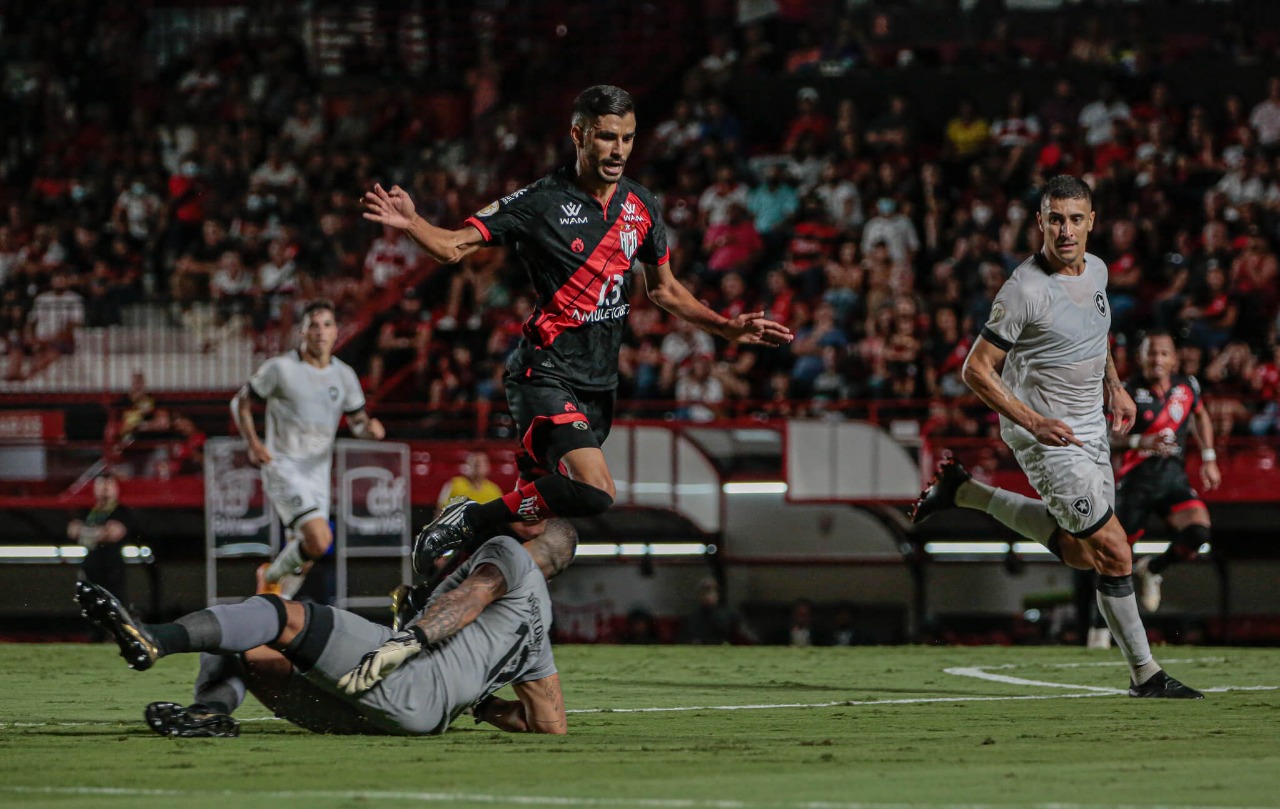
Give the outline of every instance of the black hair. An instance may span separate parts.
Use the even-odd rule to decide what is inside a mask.
[[[1168,337],[1174,345],[1175,351],[1178,347],[1178,341],[1176,336],[1169,330],[1162,328],[1154,328],[1149,330],[1142,332],[1138,343],[1139,348],[1153,338],[1162,337]]]
[[[336,310],[334,305],[331,301],[320,299],[309,302],[304,308],[300,320],[305,321],[312,314],[318,311],[328,311],[336,316]]]
[[[610,85],[596,85],[583,90],[574,101],[571,125],[584,129],[595,120],[607,115],[624,116],[629,113],[633,113],[635,109],[634,101],[628,92],[618,87]]]
[[[1046,201],[1052,199],[1084,199],[1092,209],[1093,194],[1088,185],[1079,178],[1068,175],[1059,175],[1050,179],[1045,186],[1039,203],[1042,208]]]

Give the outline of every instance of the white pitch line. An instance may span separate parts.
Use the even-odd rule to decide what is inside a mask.
[[[1002,664],[998,666],[974,667],[953,667],[944,669],[944,673],[1005,684],[1077,690],[1084,693],[992,696],[969,696],[831,701],[816,703],[794,703],[615,708],[611,707],[570,709],[565,713],[578,715],[601,714],[671,713],[701,711],[736,711],[828,708],[973,702],[1032,701],[1126,695],[1127,689],[1081,685],[1019,678],[990,673],[989,669],[1015,669],[1037,664]],[[115,726],[126,720],[111,721],[57,722],[0,722],[0,730],[15,728]],[[1210,687],[1198,689],[1207,693],[1221,693],[1233,691],[1265,691],[1280,690],[1280,686],[1255,685]],[[1126,665],[1122,662],[1103,662],[1038,664],[1049,668],[1115,667]],[[1169,659],[1164,663],[1183,664],[1206,662],[1226,662],[1224,657]],[[239,720],[245,722],[284,721],[277,717],[253,717]]]
[[[449,793],[369,790],[196,790],[95,787],[48,787],[0,786],[0,793],[31,795],[60,795],[94,797],[189,798],[226,797],[241,802],[271,800],[339,800],[381,802],[462,803],[537,806],[606,807],[644,807],[648,809],[1008,809],[1008,804],[962,803],[807,801],[759,802],[725,799],[601,798],[560,796],[506,795],[455,792]],[[1231,807],[1189,804],[1100,804],[1048,802],[1027,805],[1028,809],[1269,809],[1265,807]]]

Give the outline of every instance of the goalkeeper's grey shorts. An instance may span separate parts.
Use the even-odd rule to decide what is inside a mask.
[[[443,682],[428,654],[410,661],[368,691],[356,697],[349,696],[337,689],[336,682],[358,665],[364,655],[385,643],[393,634],[389,628],[348,612],[312,603],[308,608],[308,630],[295,654],[290,654],[298,667],[302,668],[302,658],[316,661],[303,673],[295,669],[276,707],[277,715],[303,728],[322,733],[349,734],[425,735],[443,733],[450,720],[449,705]]]

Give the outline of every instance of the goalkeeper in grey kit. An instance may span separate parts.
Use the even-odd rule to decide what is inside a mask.
[[[247,689],[276,714],[304,728],[321,733],[392,735],[436,735],[469,708],[479,720],[508,731],[562,734],[568,730],[559,679],[550,644],[551,604],[547,582],[573,561],[578,534],[566,520],[553,519],[528,542],[501,535],[487,541],[437,589],[423,611],[400,632],[324,604],[294,602],[271,594],[254,596],[239,604],[213,606],[167,624],[149,625],[136,621],[107,590],[82,581],[75,593],[83,615],[114,638],[130,668],[144,671],[169,654],[197,652],[221,656],[222,666],[203,665],[194,703],[188,706],[159,701],[148,706],[145,718],[154,731],[169,736],[236,736],[240,726],[230,714],[243,700]],[[498,699],[493,693],[511,684],[517,700]]]

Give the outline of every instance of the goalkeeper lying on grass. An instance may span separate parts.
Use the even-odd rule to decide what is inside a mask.
[[[577,544],[577,533],[566,520],[549,520],[541,534],[523,543],[507,535],[488,540],[440,586],[421,613],[399,633],[338,608],[259,595],[235,605],[219,605],[184,616],[173,623],[150,625],[135,621],[115,598],[97,586],[79,581],[75,595],[84,616],[115,638],[128,665],[141,672],[168,654],[200,652],[223,657],[202,666],[194,706],[152,702],[146,711],[148,724],[163,736],[238,736],[238,723],[229,714],[243,701],[246,687],[271,711],[297,725],[321,733],[416,735],[442,734],[455,718],[471,707],[476,718],[508,731],[564,734],[567,721],[550,643],[551,603],[546,583],[571,563]],[[500,700],[491,694],[511,683],[519,700]]]

